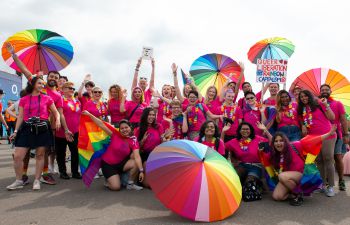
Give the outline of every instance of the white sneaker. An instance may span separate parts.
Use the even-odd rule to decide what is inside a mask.
[[[334,197],[335,195],[335,193],[333,187],[329,186],[325,191],[326,196],[330,197]]]
[[[99,179],[100,178],[99,174],[96,174],[94,177],[94,179]]]
[[[35,181],[34,179],[33,186],[33,190],[40,190],[41,189],[40,185],[40,181],[36,179]]]
[[[49,172],[49,173],[54,174],[58,174],[58,172],[54,165],[53,166],[51,165],[48,166]]]
[[[129,190],[137,190],[138,191],[143,189],[144,188],[133,183],[129,183],[128,185],[127,183],[126,189]]]
[[[11,184],[12,185],[7,186],[7,190],[12,190],[19,189],[23,188],[24,184],[22,180],[16,180],[16,181]]]

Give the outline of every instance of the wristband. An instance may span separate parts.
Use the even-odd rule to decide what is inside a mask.
[[[14,130],[13,134],[14,133],[17,133],[18,131],[19,130]]]
[[[138,172],[142,172],[143,173],[144,172],[143,168],[138,170],[140,171]]]

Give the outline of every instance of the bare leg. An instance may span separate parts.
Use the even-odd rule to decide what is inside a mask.
[[[13,157],[14,163],[14,169],[16,174],[16,178],[17,180],[21,180],[22,179],[23,171],[23,161],[29,149],[24,147],[16,147]]]
[[[136,180],[138,173],[138,169],[136,165],[136,163],[134,159],[129,159],[125,165],[123,169],[124,172],[129,171],[130,171],[130,175],[129,180],[130,181],[134,182]]]
[[[119,191],[121,189],[121,185],[120,176],[117,174],[112,176],[107,179],[108,184],[108,188],[111,190],[115,191]]]
[[[278,179],[279,177],[279,182],[274,191],[272,196],[276,201],[284,200],[288,197],[288,193],[294,189],[299,182],[302,177],[302,173],[294,171],[287,171],[289,172],[284,172],[280,174],[279,173]]]
[[[36,164],[35,179],[38,180],[40,179],[42,171],[43,171],[44,164],[44,160],[46,149],[46,147],[38,147],[36,150]]]

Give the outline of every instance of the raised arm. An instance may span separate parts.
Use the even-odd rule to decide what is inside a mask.
[[[239,62],[239,65],[241,69],[241,72],[235,87],[235,96],[237,96],[239,91],[240,86],[242,82],[243,77],[244,77],[245,66],[244,66],[243,62]]]
[[[266,136],[268,139],[270,144],[271,144],[273,136],[272,138],[272,136],[269,132],[265,125],[263,123],[259,122],[256,123],[256,124],[259,129],[262,130],[264,135],[266,135]]]
[[[123,89],[122,94],[122,96],[120,104],[120,112],[122,113],[126,112],[125,104],[127,95],[127,90],[125,89]]]
[[[11,54],[14,61],[18,67],[24,75],[25,76],[27,80],[31,80],[33,75],[24,64],[18,57],[15,53],[14,47],[12,46],[10,42],[7,42],[5,43],[7,51]]]
[[[138,77],[139,68],[140,68],[142,62],[142,58],[140,57],[138,60],[135,70],[132,84],[131,91],[136,87],[137,87]]]
[[[155,62],[154,58],[151,58],[152,69],[150,81],[149,88],[152,89],[150,90],[155,89]]]
[[[326,116],[329,120],[333,120],[335,119],[335,115],[331,108],[330,107],[328,103],[326,98],[322,98],[321,101],[321,102],[326,108],[325,114]]]
[[[174,63],[173,62],[172,66],[171,66],[174,79],[174,85],[176,92],[176,96],[181,103],[184,101],[184,97],[182,96],[181,91],[179,87],[177,76],[177,68],[178,68],[176,64]]]
[[[110,136],[114,133],[103,123],[103,121],[98,118],[97,118],[93,115],[87,111],[85,109],[82,113],[82,115],[84,115],[89,116],[92,121],[108,135]]]
[[[187,115],[187,111],[183,113],[183,120],[182,129],[182,133],[187,133],[188,132],[188,128]]]
[[[200,91],[196,85],[194,81],[193,80],[190,84],[192,88],[198,92],[198,98],[199,102],[202,102],[203,101],[203,97]]]
[[[83,96],[83,92],[85,85],[87,81],[91,80],[91,75],[89,74],[88,73],[85,77],[78,90],[78,98],[82,98]]]

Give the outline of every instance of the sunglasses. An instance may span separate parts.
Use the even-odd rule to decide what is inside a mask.
[[[246,98],[246,100],[251,100],[255,98],[256,97],[250,97]]]
[[[67,87],[67,89],[75,91],[75,88],[71,87]]]
[[[102,94],[102,91],[93,91],[94,94]]]
[[[140,80],[144,80],[147,81],[147,78],[145,77],[140,77]]]

